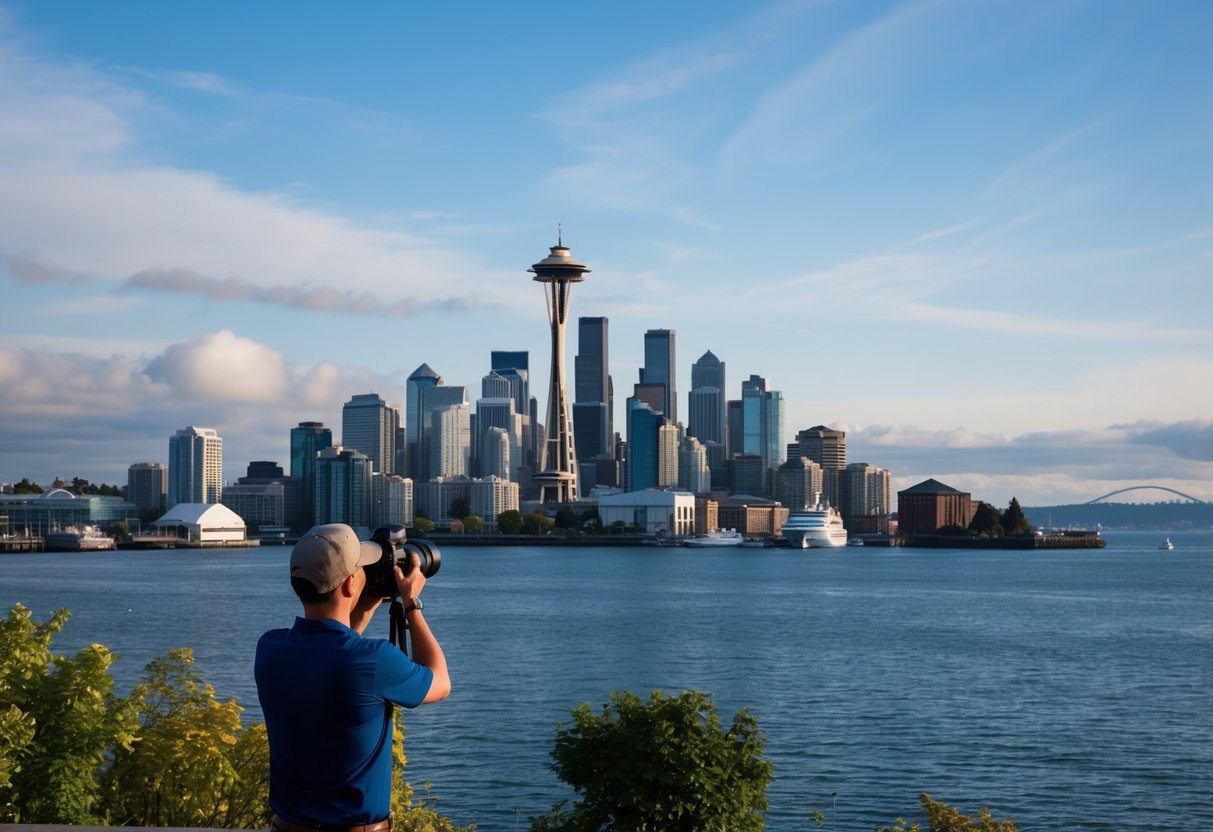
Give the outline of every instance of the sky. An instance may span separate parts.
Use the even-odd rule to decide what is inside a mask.
[[[288,463],[289,429],[300,421],[324,421],[340,440],[341,404],[369,391],[403,407],[405,378],[423,362],[476,397],[493,349],[530,350],[533,390],[545,410],[551,347],[542,290],[525,271],[562,238],[591,272],[571,293],[572,316],[608,316],[618,421],[642,360],[646,329],[675,330],[680,408],[685,408],[691,364],[708,349],[726,363],[730,399],[753,373],[784,394],[786,438],[818,423],[847,431],[848,460],[889,468],[895,491],[932,477],[1000,506],[1081,503],[1122,487],[1152,484],[1213,500],[1213,50],[1213,3],[915,0],[905,2],[423,3],[29,1],[0,4],[0,481],[71,479],[123,484],[131,462],[167,462],[168,437],[187,424],[215,428],[223,438],[225,479],[234,480],[252,459]],[[565,358],[570,373],[577,347],[574,322]]]

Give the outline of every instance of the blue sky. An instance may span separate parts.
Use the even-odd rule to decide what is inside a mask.
[[[477,392],[492,349],[529,349],[541,410],[545,407],[549,342],[541,292],[525,271],[553,245],[558,222],[573,253],[594,271],[572,294],[573,314],[610,317],[612,371],[620,403],[635,381],[647,328],[675,329],[683,406],[692,362],[709,348],[726,363],[731,398],[754,372],[787,400],[787,433],[822,423],[848,431],[848,458],[890,468],[897,489],[932,476],[997,504],[1083,501],[1124,486],[1156,483],[1213,500],[1213,108],[1212,5],[1201,2],[876,2],[516,4],[46,2],[0,5],[0,481],[71,476],[121,483],[130,462],[166,460],[168,435],[189,424],[216,428],[225,439],[225,476],[235,479],[251,458],[286,461],[288,428],[306,419],[339,427],[342,402],[370,390],[403,405],[404,378],[422,362]]]

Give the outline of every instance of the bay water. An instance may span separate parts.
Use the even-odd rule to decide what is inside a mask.
[[[1107,532],[1107,549],[1042,552],[853,548],[835,550],[535,547],[443,548],[442,570],[425,588],[426,617],[445,648],[455,688],[449,700],[406,713],[407,778],[457,822],[489,830],[526,829],[527,819],[574,795],[549,769],[555,729],[583,701],[598,710],[615,690],[708,691],[725,725],[741,707],[757,716],[776,775],[769,792],[768,830],[814,829],[812,810],[824,810],[827,829],[871,830],[898,817],[920,818],[916,798],[924,790],[970,814],[986,803],[996,817],[1015,816],[1021,830],[1176,830],[1209,826],[1213,815],[1213,533],[1173,532],[1174,551],[1157,550],[1163,533]],[[193,647],[200,671],[223,698],[237,697],[250,720],[260,720],[251,668],[256,639],[266,629],[290,625],[298,608],[287,581],[287,547],[257,549],[0,555],[0,602],[6,611],[20,601],[41,620],[54,608],[68,607],[73,617],[55,645],[63,653],[97,641],[119,652],[114,675],[125,692],[152,658],[178,646]],[[387,637],[387,611],[380,612],[366,634]]]

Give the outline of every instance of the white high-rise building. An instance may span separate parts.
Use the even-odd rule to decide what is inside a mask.
[[[496,476],[508,480],[515,479],[510,476],[512,467],[511,438],[507,431],[499,427],[489,427],[482,435],[481,442],[480,473],[482,477]]]
[[[695,494],[702,494],[711,491],[711,478],[707,452],[705,446],[695,437],[687,436],[683,441],[679,449],[679,470],[678,483],[681,488]]]
[[[496,519],[502,512],[519,509],[519,485],[499,477],[491,476],[472,481],[469,490],[469,502],[471,513],[485,520],[489,529],[495,530]]]
[[[169,440],[168,508],[183,503],[220,503],[222,491],[222,440],[214,429],[190,426],[177,431]]]
[[[431,462],[429,469],[432,478],[466,476],[469,470],[471,448],[470,437],[470,410],[467,403],[448,405],[438,408],[430,416],[430,438]]]
[[[657,487],[662,488],[676,486],[679,481],[679,441],[680,429],[677,424],[666,421],[657,428]]]

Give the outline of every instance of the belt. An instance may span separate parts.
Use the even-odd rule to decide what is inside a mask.
[[[390,818],[374,823],[362,825],[353,825],[347,826],[323,824],[299,824],[288,821],[275,814],[272,822],[271,829],[277,832],[390,832],[391,822]]]

